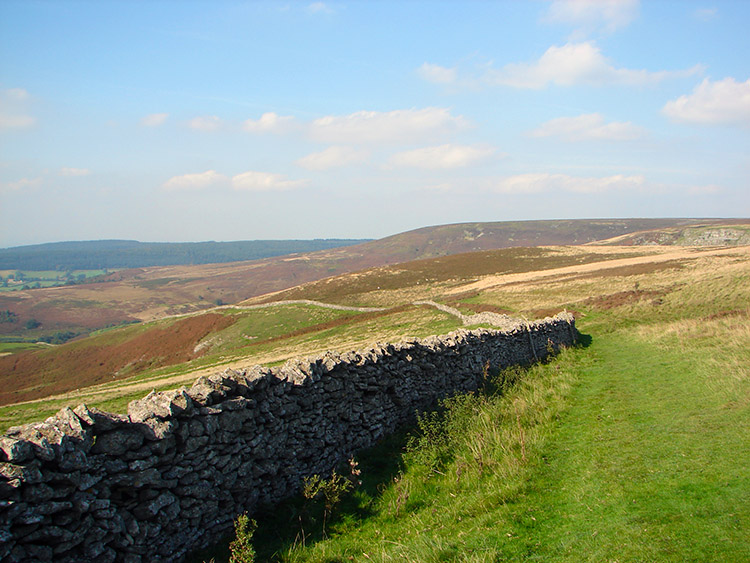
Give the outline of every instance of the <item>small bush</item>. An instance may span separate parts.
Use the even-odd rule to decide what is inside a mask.
[[[253,563],[255,560],[255,551],[252,545],[252,538],[257,526],[255,521],[250,519],[246,514],[242,514],[235,520],[235,538],[230,544],[230,563]]]
[[[303,492],[303,496],[309,500],[318,500],[322,498],[324,506],[323,519],[323,534],[326,535],[326,524],[333,512],[347,492],[352,489],[354,485],[352,481],[334,471],[329,479],[322,479],[318,474],[304,479]]]
[[[9,310],[2,310],[0,313],[0,323],[14,323],[18,321],[18,316],[13,312]]]

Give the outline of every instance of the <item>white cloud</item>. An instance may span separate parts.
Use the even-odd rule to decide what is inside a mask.
[[[4,91],[4,95],[7,99],[15,101],[23,101],[28,100],[29,96],[28,92],[24,89],[20,88],[12,88]]]
[[[615,122],[605,123],[604,117],[599,113],[581,115],[576,117],[564,117],[553,119],[544,123],[529,134],[535,137],[559,137],[568,141],[605,140],[624,141],[638,139],[646,133],[644,129],[629,122]]]
[[[282,191],[301,187],[307,184],[307,180],[289,180],[279,174],[251,171],[238,174],[230,178],[214,170],[210,170],[200,173],[187,174],[173,177],[163,184],[164,189],[172,191],[197,191],[213,187],[219,187],[230,186],[237,191]]]
[[[63,167],[60,171],[60,176],[70,176],[77,177],[90,175],[91,171],[87,169],[67,167]]]
[[[493,193],[511,196],[518,195],[526,195],[549,194],[554,197],[565,193],[591,195],[602,195],[614,193],[629,195],[636,193],[640,196],[653,193],[698,196],[710,196],[725,191],[722,187],[714,184],[706,185],[690,185],[675,183],[664,183],[648,181],[643,175],[616,175],[601,177],[572,176],[565,174],[543,173],[526,173],[500,178],[475,178],[431,185],[425,185],[422,189],[429,192],[462,194]]]
[[[397,153],[391,157],[390,162],[395,165],[428,169],[449,169],[469,166],[485,160],[495,153],[495,149],[488,147],[445,144],[438,146],[428,147]]]
[[[324,2],[318,2],[320,1],[311,3],[307,7],[307,11],[313,14],[318,13],[325,13],[329,14],[334,13],[334,10]]]
[[[324,170],[346,166],[363,162],[369,157],[367,152],[344,146],[331,146],[322,151],[310,154],[296,161],[298,165],[311,170]]]
[[[362,111],[343,116],[327,116],[314,120],[310,126],[310,135],[317,141],[335,144],[400,143],[409,143],[433,139],[465,128],[470,124],[461,116],[451,116],[449,109],[429,107],[422,109],[398,110],[388,112]]]
[[[640,85],[654,83],[670,78],[689,76],[702,71],[702,67],[698,66],[682,71],[652,71],[617,68],[602,54],[600,48],[590,41],[581,43],[568,43],[562,46],[551,46],[537,61],[530,63],[510,63],[499,69],[491,69],[484,75],[484,80],[491,84],[521,88],[540,89],[552,84],[562,86],[585,85]]]
[[[639,8],[639,0],[554,0],[550,6],[547,16],[550,21],[560,23],[571,24],[579,27],[579,33],[585,33],[597,29],[610,33],[627,26],[638,16]]]
[[[20,115],[4,114],[0,113],[0,129],[21,129],[30,127],[34,125],[36,121],[34,117],[26,115]]]
[[[25,102],[29,99],[29,94],[25,89],[19,88],[0,90],[0,129],[22,129],[30,127],[36,123],[36,119],[26,113]]]
[[[213,131],[218,129],[221,124],[221,120],[216,116],[199,116],[189,121],[188,126],[193,129],[201,131]]]
[[[491,189],[496,192],[511,194],[524,194],[550,192],[597,193],[625,190],[629,191],[643,189],[646,180],[642,175],[629,176],[617,175],[606,177],[576,177],[563,174],[535,173],[530,173],[507,177],[496,182]]]
[[[168,113],[153,113],[155,114],[150,114],[142,118],[140,122],[142,126],[151,127],[155,127],[163,125],[166,121],[169,115]]]
[[[10,191],[18,191],[30,187],[35,187],[41,184],[42,178],[23,178],[14,182],[10,182],[0,185],[3,191],[7,192]]]
[[[693,13],[693,17],[701,21],[707,22],[712,20],[716,18],[718,14],[718,10],[715,8],[705,8],[703,9],[696,9]]]
[[[709,79],[705,79],[694,90],[692,94],[681,96],[675,100],[668,101],[662,110],[665,115],[677,121],[705,124],[730,124],[741,123],[745,125],[750,125],[750,79],[745,82],[736,82],[734,78],[730,77],[712,83]]]
[[[254,171],[249,171],[234,176],[231,180],[231,185],[235,190],[244,191],[283,191],[290,190],[302,187],[308,183],[307,180],[292,180],[286,179],[283,175],[271,173]]]
[[[709,184],[707,185],[701,185],[687,186],[686,189],[687,192],[692,195],[712,195],[720,193],[725,189],[718,185],[714,184]]]
[[[260,133],[270,132],[275,133],[281,133],[289,130],[294,126],[295,121],[293,116],[280,116],[273,112],[266,112],[257,120],[248,119],[243,123],[243,127],[246,131]]]
[[[421,65],[417,71],[418,75],[423,79],[429,82],[439,84],[447,84],[455,82],[456,80],[457,73],[455,68],[448,68],[426,62]]]
[[[195,191],[205,189],[212,186],[222,184],[227,181],[227,177],[213,170],[211,170],[201,173],[195,173],[172,177],[163,184],[163,189],[170,190],[180,191],[184,190],[189,191]]]

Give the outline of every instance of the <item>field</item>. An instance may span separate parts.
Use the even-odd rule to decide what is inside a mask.
[[[575,313],[582,343],[546,364],[506,374],[482,392],[448,402],[416,427],[388,440],[373,451],[357,454],[363,484],[345,498],[322,526],[322,507],[301,497],[256,517],[260,526],[253,540],[260,561],[750,561],[750,504],[750,387],[750,247],[706,248],[585,246],[506,249],[434,258],[333,277],[204,312],[110,330],[27,357],[65,367],[54,373],[32,362],[24,378],[11,378],[4,363],[0,420],[6,426],[44,417],[63,406],[81,402],[124,413],[128,402],[152,390],[188,385],[199,374],[260,363],[277,364],[288,358],[362,347],[374,342],[448,332],[462,325],[456,317],[413,301],[431,299],[468,312],[488,310],[530,319],[566,309]],[[110,362],[99,375],[66,363],[87,354],[86,367]],[[338,304],[339,310],[310,302],[278,303],[305,299]],[[0,358],[20,368],[22,353]],[[196,558],[226,557],[226,547]]]
[[[0,270],[0,292],[4,292],[22,290],[27,290],[31,288],[54,287],[69,284],[79,283],[91,278],[108,274],[108,270],[72,270],[68,271],[46,270]]]

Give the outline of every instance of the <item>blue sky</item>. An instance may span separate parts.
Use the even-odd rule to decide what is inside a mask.
[[[476,2],[312,2],[0,1],[0,6],[0,246],[111,238],[170,241],[318,238],[377,238],[424,226],[457,222],[606,217],[750,217],[750,2],[600,0]]]

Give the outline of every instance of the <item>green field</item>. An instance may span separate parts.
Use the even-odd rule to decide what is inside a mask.
[[[518,383],[449,402],[441,413],[423,418],[420,427],[359,456],[363,485],[342,502],[322,530],[322,507],[300,498],[257,517],[260,526],[253,539],[259,560],[332,562],[339,561],[750,561],[750,402],[750,268],[745,254],[717,260],[702,258],[677,268],[619,277],[600,275],[562,282],[529,284],[520,291],[497,287],[471,299],[527,310],[534,304],[558,303],[578,311],[582,344],[549,362],[520,373]],[[629,295],[625,302],[612,295]]]
[[[0,354],[10,354],[28,350],[37,350],[47,348],[49,345],[45,343],[34,342],[18,341],[4,342],[0,340]]]
[[[0,292],[14,291],[24,289],[31,289],[49,287],[56,287],[68,284],[81,283],[91,278],[107,274],[117,270],[94,269],[96,270],[71,270],[67,271],[49,270],[0,270]]]

